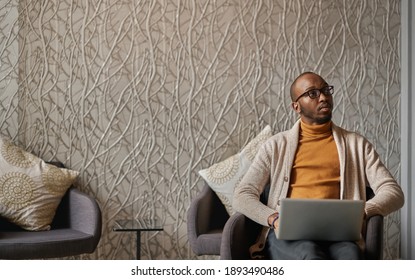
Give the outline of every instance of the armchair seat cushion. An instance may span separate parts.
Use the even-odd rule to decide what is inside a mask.
[[[90,237],[91,235],[75,230],[67,229],[57,229],[53,231],[29,232],[31,231],[18,231],[0,232],[0,244],[2,244],[2,249],[4,249],[3,245],[10,244],[22,246],[28,245],[39,244],[48,244],[50,245],[56,242],[69,242],[72,240],[82,239]]]
[[[213,255],[217,255],[217,252],[220,252],[221,243],[222,235],[222,230],[214,230],[216,231],[212,231],[205,233],[207,234],[202,234],[198,236],[196,241],[197,245],[196,245],[195,249],[200,251],[200,254]]]
[[[0,245],[1,249],[0,254],[0,258],[17,259],[47,258],[48,257],[59,257],[69,255],[67,254],[74,255],[84,252],[86,248],[90,247],[91,240],[95,236],[77,230],[69,229],[56,229],[52,231],[31,232],[29,231],[12,231],[0,232]],[[88,251],[93,252],[94,248],[92,248]]]

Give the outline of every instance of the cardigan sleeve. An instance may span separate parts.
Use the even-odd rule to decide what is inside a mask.
[[[365,139],[364,144],[365,172],[366,178],[370,186],[376,195],[366,203],[365,211],[367,216],[372,216],[378,214],[385,216],[400,209],[404,203],[404,195],[401,188],[389,171],[382,162],[379,156],[370,142]]]
[[[235,188],[233,202],[233,208],[237,211],[243,214],[254,221],[265,226],[268,226],[268,217],[277,211],[267,206],[260,201],[260,195],[264,190],[265,186],[269,183],[270,173],[271,156],[273,152],[271,142],[266,142],[259,150],[249,169],[239,184]]]

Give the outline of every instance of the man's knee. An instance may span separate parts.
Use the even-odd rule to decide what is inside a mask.
[[[327,257],[323,250],[321,246],[315,242],[311,241],[302,241],[300,245],[299,245],[297,249],[299,258],[305,260],[319,260],[326,259]]]
[[[336,242],[331,245],[329,251],[330,249],[330,254],[332,259],[343,260],[353,260],[360,259],[361,255],[360,249],[358,245],[356,243],[352,242]]]

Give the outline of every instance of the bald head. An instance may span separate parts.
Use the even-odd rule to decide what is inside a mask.
[[[290,95],[293,102],[297,99],[297,95],[296,90],[298,84],[301,83],[302,80],[307,78],[307,76],[312,76],[313,78],[317,78],[321,79],[324,83],[326,83],[324,79],[319,75],[313,72],[307,71],[308,72],[304,72],[297,77],[292,84],[290,88]]]

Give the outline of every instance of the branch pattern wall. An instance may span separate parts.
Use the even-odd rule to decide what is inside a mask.
[[[0,77],[0,122],[3,133],[45,159],[58,159],[82,174],[77,186],[96,197],[103,211],[104,223],[103,237],[96,254],[82,258],[128,259],[133,257],[135,237],[111,232],[115,219],[134,216],[158,217],[166,225],[163,233],[148,233],[142,244],[142,257],[150,259],[195,259],[188,246],[186,231],[186,209],[203,184],[196,172],[237,152],[267,124],[271,125],[275,133],[290,128],[297,117],[291,112],[288,96],[288,88],[294,77],[304,70],[318,71],[335,85],[335,123],[360,132],[371,140],[394,175],[399,178],[400,139],[399,122],[399,40],[400,20],[399,1],[304,1],[269,0],[253,1],[221,0],[186,1],[144,0],[139,1],[79,0],[47,1],[15,0],[0,4],[0,48],[1,54]],[[399,257],[399,216],[397,212],[386,219],[385,258]]]

